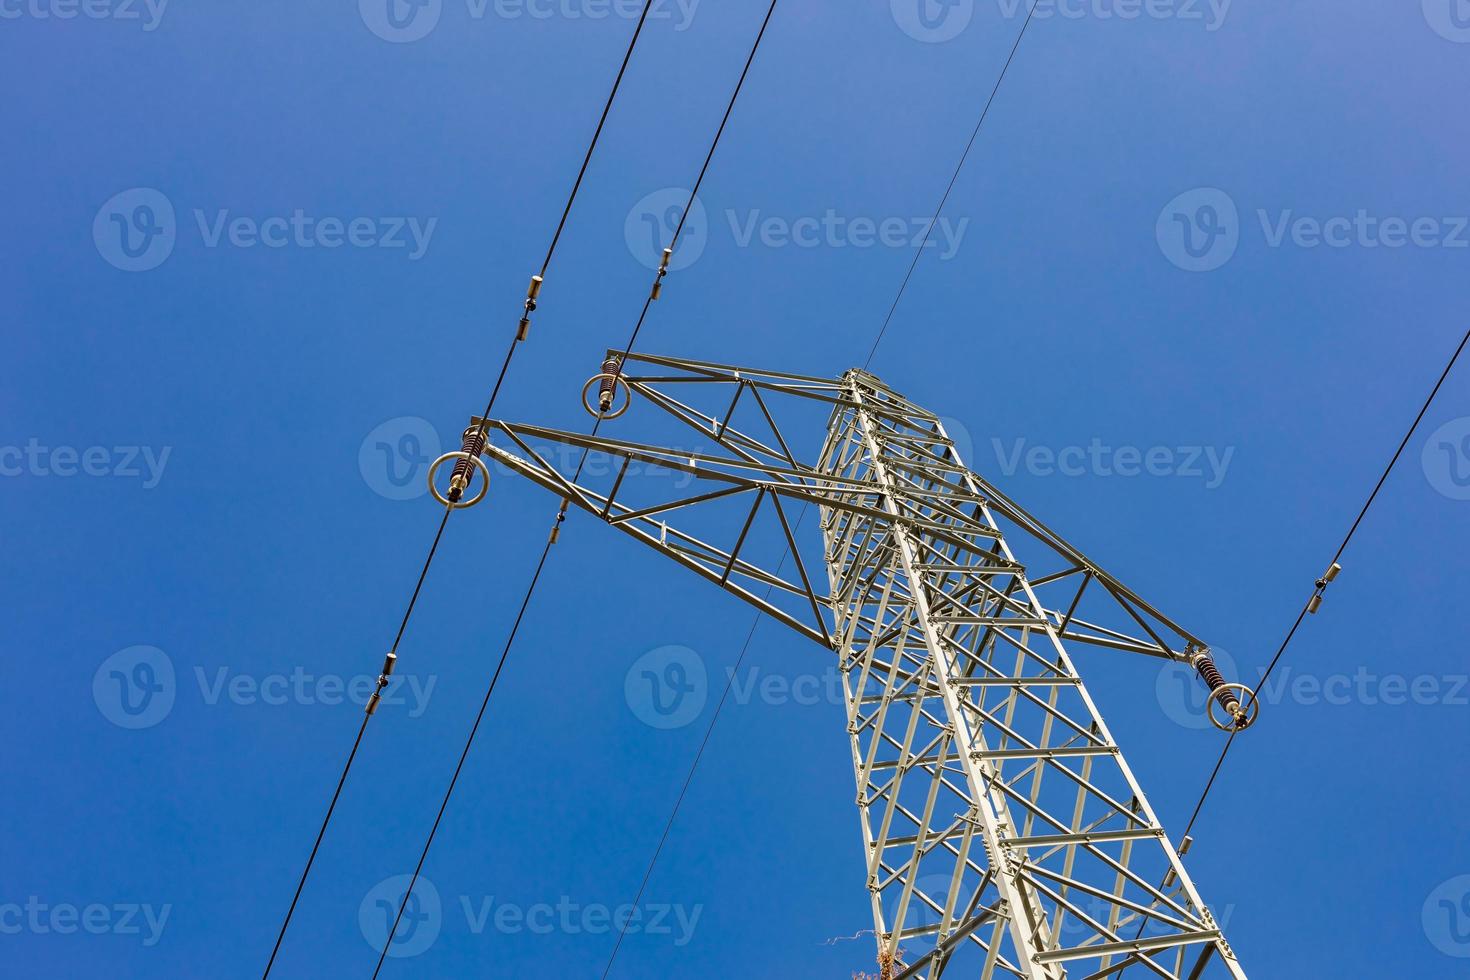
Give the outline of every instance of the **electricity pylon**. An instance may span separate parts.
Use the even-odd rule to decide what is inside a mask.
[[[1016,977],[1031,980],[1115,977],[1127,971],[1179,979],[1246,976],[1089,695],[1065,646],[1071,642],[1190,664],[1209,687],[1211,718],[1223,729],[1244,728],[1254,719],[1255,695],[1221,678],[1204,645],[962,463],[941,419],[857,368],[834,380],[615,351],[582,396],[588,412],[615,419],[633,403],[651,405],[698,432],[711,451],[692,452],[492,420],[483,454],[666,555],[836,653],[843,683],[863,845],[864,873],[884,977]],[[827,416],[826,438],[815,467],[798,461],[770,405],[815,407]],[[814,588],[788,510],[793,504],[816,505],[825,546],[827,590]],[[605,472],[571,479],[547,458],[553,443],[612,462]],[[780,546],[778,564],[749,557],[759,523]],[[727,550],[688,529],[702,519],[734,538]],[[667,500],[668,480],[643,478],[654,469],[679,474],[687,489]],[[701,412],[671,391],[718,407]],[[593,406],[587,396],[598,381],[603,394]],[[1024,565],[1011,550],[1024,543]]]

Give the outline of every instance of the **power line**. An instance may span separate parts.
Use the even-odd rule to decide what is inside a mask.
[[[472,743],[486,712],[489,702],[548,558],[554,539],[549,537],[538,562],[514,621],[470,732],[458,761],[403,899],[388,934],[373,974],[374,979],[378,976],[407,902],[428,854],[429,847],[437,831],[469,752]]]
[[[925,233],[864,363],[865,370],[870,364],[885,334],[913,273],[982,127],[1036,9],[1033,3],[992,89]],[[757,613],[727,679],[726,684],[697,750],[631,905],[637,906],[659,859],[728,697],[735,674],[743,663],[756,629],[765,614]],[[626,919],[619,930],[616,941],[602,974],[603,980],[609,976],[626,934],[628,923]],[[794,525],[798,530],[807,513],[804,509]],[[784,567],[785,554],[775,573]],[[773,586],[768,588],[767,599],[771,593]]]
[[[525,613],[530,603],[560,526],[565,517],[567,501],[563,500],[554,524],[485,693],[479,712],[467,736],[457,765],[444,793],[439,810],[422,847],[419,860],[401,899],[393,922],[387,933],[373,976],[377,978],[437,832],[509,654]],[[652,303],[658,296],[662,280],[667,273],[668,261],[683,229],[688,212],[703,181],[727,125],[770,21],[778,0],[772,0],[769,6],[697,177],[649,294],[622,351],[631,351],[644,325]],[[590,454],[589,447],[583,453],[572,482],[579,478]],[[489,407],[478,424],[481,433],[488,424]],[[596,436],[603,419],[599,414],[592,428],[592,435]],[[613,377],[621,377],[624,362],[620,359]]]
[[[1338,563],[1408,444],[1470,339],[1470,330],[1467,330],[1395,451],[1388,462],[1374,487],[1329,563],[1329,567]],[[1316,599],[1320,598],[1325,586],[1325,580],[1320,579],[1313,593],[1301,610],[1263,674],[1258,686],[1262,688],[1280,661]],[[1226,742],[1184,833],[1188,835],[1200,813],[1238,730],[1233,730]]]
[[[1335,566],[1341,558],[1398,461],[1470,339],[1470,330],[1467,330],[1381,474],[1374,487],[1330,561],[1328,567]],[[1304,604],[1257,684],[1257,692],[1261,690],[1288,648],[1306,617],[1323,594],[1327,581],[1325,577],[1316,583],[1313,593]],[[1188,837],[1196,822],[1214,786],[1236,737],[1242,729],[1233,728],[1230,733],[1200,795],[1181,837]],[[1142,935],[1147,917],[1141,919],[1135,940]]]
[[[757,612],[733,666],[728,673],[726,683],[669,816],[631,904],[632,908],[637,908],[663,849],[728,698],[736,675],[743,663],[756,630],[765,615]],[[629,918],[625,917],[602,975],[603,980],[609,976],[626,934]],[[799,529],[809,510],[804,508],[794,524],[793,537]],[[783,554],[773,573],[778,577],[784,566],[787,555]],[[765,599],[769,600],[776,587],[773,583],[767,589]]]
[[[525,310],[514,338],[511,342],[492,388],[482,418],[488,418],[505,379],[519,342],[525,338],[529,313],[535,309],[535,296],[547,271],[633,53],[654,0],[646,0],[643,8],[562,211],[539,273],[532,281],[532,289],[525,303]],[[370,702],[303,870],[276,939],[262,979],[269,977],[317,854],[377,702],[376,694]],[[454,507],[446,506],[427,556],[419,574],[378,682],[379,692],[386,686],[388,673],[396,659],[397,647],[401,641]]]
[[[864,371],[868,368],[885,334],[920,259],[928,245],[929,239],[981,129],[1035,12],[1039,0],[1034,0],[974,128],[932,218],[927,227],[921,244],[914,256],[892,304],[864,363]]]
[[[888,331],[888,325],[894,317],[894,311],[898,309],[898,304],[908,287],[908,279],[913,278],[914,269],[919,263],[919,258],[929,243],[929,238],[948,200],[965,162],[970,157],[970,147],[973,147],[983,125],[995,101],[995,96],[1000,90],[1001,82],[1005,81],[1005,72],[1010,71],[1011,62],[1016,58],[1016,51],[1020,46],[1020,40],[1026,36],[1026,31],[1036,10],[1036,5],[1034,2],[1026,14],[1026,19],[1016,36],[1016,43],[1011,44],[1010,53],[1005,59],[1005,63],[1000,72],[980,114],[979,119],[970,135],[970,140],[964,147],[964,153],[960,153],[960,160],[954,168],[954,173],[950,177],[950,183],[944,188],[944,192],[925,231],[925,236],[919,246],[914,252],[913,262],[908,263],[908,270],[891,306],[881,328],[873,342],[873,346],[863,363],[864,371],[873,361],[873,354],[878,353],[878,346],[883,341],[883,337]],[[756,629],[765,613],[757,613],[750,625],[750,632],[745,633],[745,641],[735,658],[735,666],[725,681],[725,690],[720,695],[709,724],[704,731],[704,736],[689,768],[688,774],[685,774],[684,783],[679,790],[679,794],[673,803],[673,809],[669,814],[669,818],[663,826],[663,835],[661,835],[642,878],[638,885],[638,892],[631,904],[637,907],[649,879],[653,877],[654,865],[659,864],[659,858],[663,851],[663,847],[669,838],[669,833],[684,804],[685,795],[689,792],[689,783],[694,782],[694,775],[704,758],[704,751],[710,742],[710,737],[714,732],[714,727],[720,719],[720,714],[725,708],[725,702],[728,697],[736,673],[745,661],[745,656],[756,633]],[[617,940],[613,944],[613,951],[607,959],[607,965],[603,969],[603,980],[613,971],[613,963],[617,958],[617,952],[622,949],[623,939],[628,931],[628,921],[625,920],[617,933]],[[797,529],[801,528],[801,524],[807,515],[807,511],[802,511],[797,518]],[[785,565],[785,555],[782,555],[781,562],[776,568],[777,575]],[[766,597],[770,598],[770,588],[767,588]]]

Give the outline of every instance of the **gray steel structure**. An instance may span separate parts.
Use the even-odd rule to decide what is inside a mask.
[[[941,419],[857,368],[833,380],[634,353],[625,354],[618,378],[628,401],[656,406],[718,448],[694,453],[493,420],[486,455],[680,563],[836,653],[844,687],[867,889],[884,977],[982,976],[1050,980],[1117,977],[1126,971],[1169,978],[1246,976],[1193,883],[1078,674],[1065,644],[1076,643],[1191,664],[1208,648],[962,463]],[[827,435],[816,466],[799,463],[770,406],[780,398],[827,410]],[[816,505],[825,546],[827,589],[814,587],[788,513],[793,503]],[[610,489],[565,476],[547,458],[547,443],[607,455]],[[727,548],[669,524],[717,506],[736,507]],[[785,548],[776,565],[744,555],[753,528],[763,522]],[[665,481],[626,479],[632,466],[677,471],[689,479],[688,491],[669,501]],[[1012,543],[1024,546],[1025,565],[1012,553]]]

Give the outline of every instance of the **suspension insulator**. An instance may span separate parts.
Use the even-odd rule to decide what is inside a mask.
[[[599,407],[601,412],[607,412],[611,407],[615,396],[616,384],[621,363],[621,359],[610,352],[602,364],[602,378],[599,391]]]
[[[1218,728],[1229,731],[1244,730],[1255,721],[1259,708],[1255,693],[1241,683],[1227,683],[1207,650],[1201,649],[1192,656],[1191,663],[1209,689],[1211,701],[1208,708],[1210,719]],[[1213,707],[1216,702],[1226,712],[1226,721],[1222,723],[1216,719]],[[1242,703],[1242,696],[1246,697],[1246,703]]]
[[[474,479],[474,459],[480,456],[486,443],[486,434],[482,426],[473,426],[464,430],[461,452],[468,454],[458,459],[451,475],[448,498],[451,503],[458,503]]]
[[[484,498],[488,492],[490,479],[489,469],[483,457],[487,447],[487,420],[472,418],[470,427],[464,430],[461,449],[444,453],[432,462],[429,468],[427,479],[430,492],[438,503],[454,508],[464,508],[472,506]],[[440,467],[454,459],[448,494],[442,494],[435,483]],[[479,471],[482,480],[481,487],[470,497],[465,500],[465,491],[474,484],[474,470]]]
[[[631,404],[631,389],[622,375],[622,355],[609,350],[602,364],[600,372],[589,378],[582,391],[583,405],[589,414],[598,419],[614,419],[622,415]],[[598,387],[597,408],[593,407],[588,398],[594,385]],[[621,406],[614,410],[619,386],[623,389],[625,399]]]

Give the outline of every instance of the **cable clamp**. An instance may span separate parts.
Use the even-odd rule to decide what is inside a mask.
[[[391,651],[386,654],[383,667],[376,684],[376,688],[369,698],[365,706],[365,713],[370,716],[374,714],[380,701],[382,692],[386,687],[396,665],[396,654]]]
[[[673,250],[672,247],[666,247],[663,251],[659,268],[651,290],[650,301],[657,301],[661,295],[663,279],[667,274]]]
[[[1337,576],[1342,569],[1340,564],[1334,561],[1319,579],[1314,583],[1315,591],[1309,601],[1307,609],[1309,614],[1314,614],[1320,609],[1326,588]]]

